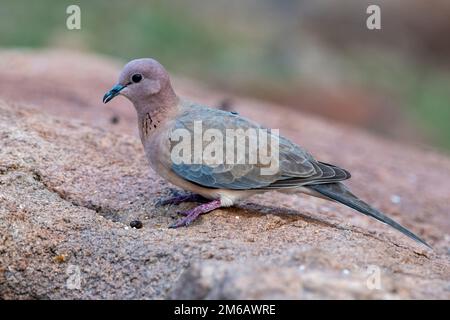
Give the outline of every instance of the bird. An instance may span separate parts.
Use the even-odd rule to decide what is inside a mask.
[[[277,166],[273,173],[263,172],[262,168],[267,168],[267,163],[263,163],[259,156],[253,163],[233,161],[199,162],[174,160],[173,151],[177,141],[173,137],[174,131],[183,130],[194,135],[196,123],[200,123],[203,129],[213,129],[224,135],[229,129],[237,133],[237,138],[247,130],[257,130],[267,132],[269,139],[273,139],[276,134],[256,122],[243,117],[237,113],[205,106],[183,99],[176,94],[172,86],[169,74],[157,60],[150,58],[139,58],[126,63],[118,78],[118,82],[103,96],[103,102],[107,103],[117,96],[122,95],[132,102],[137,113],[139,134],[148,162],[155,172],[170,183],[188,192],[161,200],[158,205],[177,204],[184,202],[198,202],[197,206],[187,211],[179,212],[183,216],[168,227],[173,228],[188,226],[201,215],[222,207],[230,207],[253,195],[273,191],[289,193],[302,193],[340,203],[390,226],[419,243],[431,248],[429,244],[412,232],[354,195],[343,182],[351,177],[348,171],[337,166],[316,160],[308,151],[281,135],[277,135]],[[203,140],[199,146],[205,148]],[[247,158],[252,154],[247,150]]]

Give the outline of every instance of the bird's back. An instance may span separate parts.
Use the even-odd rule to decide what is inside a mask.
[[[208,154],[203,154],[203,163],[176,163],[172,164],[172,170],[185,179],[206,187],[243,190],[248,189],[270,189],[293,188],[310,183],[317,183],[341,181],[349,178],[350,174],[346,171],[337,167],[316,161],[307,151],[284,137],[276,135],[262,126],[235,113],[206,107],[191,103],[185,102],[179,114],[174,123],[173,129],[187,130],[194,137],[194,130],[201,128],[203,134],[212,129],[221,133],[223,139],[223,155],[226,155],[228,145],[226,140],[229,130],[236,136],[236,145],[232,151],[235,155],[238,147],[244,147],[244,162],[236,163],[225,161],[208,165],[205,158]],[[261,143],[258,141],[256,162],[249,161],[252,152],[248,139],[250,130],[261,131],[268,134],[269,139],[276,139],[278,145],[277,170],[269,174],[264,174],[261,168],[267,168],[268,164],[259,156]],[[211,141],[202,141],[203,151],[207,146]]]

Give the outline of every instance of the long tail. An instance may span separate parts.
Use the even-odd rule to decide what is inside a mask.
[[[331,183],[327,184],[322,184],[312,185],[306,186],[327,197],[332,199],[354,209],[364,214],[374,218],[396,229],[412,239],[432,249],[426,242],[410,231],[382,213],[361,200],[351,193],[345,185],[341,183]]]

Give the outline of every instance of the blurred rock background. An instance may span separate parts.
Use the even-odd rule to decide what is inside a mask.
[[[234,0],[106,1],[43,0],[33,2],[22,0],[2,0],[0,6],[0,47],[26,47],[41,48],[53,47],[106,54],[126,61],[138,57],[149,56],[157,58],[173,73],[208,84],[209,88],[229,93],[230,97],[237,95],[253,96],[364,128],[389,138],[412,144],[431,145],[444,152],[450,152],[450,16],[450,2],[446,0],[403,0],[389,1],[341,0],[298,1],[292,0]],[[67,30],[66,25],[66,9],[71,3],[81,6],[81,30]],[[370,3],[381,6],[381,30],[366,29],[367,8]],[[9,87],[3,77],[0,81],[1,96],[8,97]]]

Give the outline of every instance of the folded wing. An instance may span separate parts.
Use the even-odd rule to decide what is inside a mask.
[[[172,163],[172,170],[181,177],[193,183],[210,188],[218,188],[238,190],[257,189],[272,189],[295,188],[301,186],[341,181],[350,178],[350,174],[345,170],[332,165],[317,161],[304,149],[285,138],[279,136],[279,155],[278,170],[272,174],[263,174],[262,168],[268,167],[259,162],[252,164],[233,164],[221,163],[213,165],[184,163],[178,164]],[[234,113],[202,107],[196,105],[188,107],[187,111],[177,118],[174,129],[184,128],[191,132],[193,138],[194,128],[194,121],[201,121],[203,133],[208,129],[218,129],[225,138],[227,129],[242,129],[244,132],[249,129],[264,129],[263,127]],[[248,157],[248,150],[246,150],[246,157]]]

